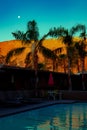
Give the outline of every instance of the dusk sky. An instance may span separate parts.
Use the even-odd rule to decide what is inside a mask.
[[[17,30],[26,31],[27,23],[28,21],[35,20],[37,23],[39,30],[40,36],[41,36],[48,32],[50,28],[55,27],[64,26],[65,28],[69,28],[77,24],[85,24],[87,27],[87,0],[0,0],[0,42],[2,41],[6,41],[14,39],[14,38],[11,33],[17,31]]]

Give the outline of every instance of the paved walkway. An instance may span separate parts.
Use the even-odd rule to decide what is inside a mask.
[[[3,108],[5,107],[0,107],[0,117],[8,116],[11,115],[22,112],[31,110],[43,107],[56,104],[60,103],[64,103],[62,104],[67,103],[74,103],[77,101],[71,100],[51,100],[47,101],[43,101],[42,103],[35,104],[31,104],[17,107],[7,107]]]

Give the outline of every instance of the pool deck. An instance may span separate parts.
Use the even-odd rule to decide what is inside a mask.
[[[3,117],[15,114],[27,111],[36,109],[41,108],[52,105],[57,104],[62,104],[60,103],[65,104],[70,103],[68,104],[73,103],[77,102],[74,100],[50,100],[48,101],[44,101],[40,103],[34,104],[29,104],[21,106],[15,107],[0,107],[0,117]]]

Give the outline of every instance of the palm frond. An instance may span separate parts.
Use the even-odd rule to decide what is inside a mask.
[[[49,30],[49,35],[52,37],[61,37],[67,35],[68,35],[68,30],[63,27],[55,28],[54,26],[54,28]]]
[[[82,32],[83,35],[86,31],[86,27],[84,26],[86,25],[78,24],[77,25],[71,28],[70,33],[72,35],[74,35],[76,32]],[[82,33],[80,33],[80,34],[81,34]]]
[[[23,44],[27,44],[27,45],[31,43],[31,40],[29,39],[27,39],[27,32],[23,35],[22,42]]]
[[[39,45],[39,47],[42,46],[43,41],[47,38],[46,37],[50,36],[49,35],[49,32],[43,36],[38,42],[35,48],[37,48]]]
[[[27,25],[27,35],[26,36],[28,40],[33,40],[37,41],[39,37],[39,32],[36,21],[34,20],[30,21],[29,21]]]
[[[69,46],[73,44],[73,40],[72,36],[68,35],[64,37],[63,38],[64,45],[65,44]]]
[[[60,58],[64,59],[68,57],[67,56],[66,54],[60,54],[59,57]]]
[[[18,55],[22,53],[24,51],[25,47],[20,47],[22,48],[17,48],[12,50],[7,53],[6,60],[5,59],[6,63],[9,63],[12,56]]]
[[[31,55],[31,52],[30,52],[26,55],[25,62],[27,64],[28,64],[32,61],[30,59]]]
[[[84,41],[79,41],[81,42],[76,42],[75,45],[75,47],[78,51],[80,57],[83,57],[87,56],[87,51],[85,50],[86,46],[86,44],[84,44]]]
[[[26,47],[20,47],[22,48],[18,48],[14,49],[14,55],[18,55],[22,53]]]
[[[52,30],[52,27],[49,31],[49,35],[52,37],[57,37],[57,28],[54,27]]]
[[[15,31],[17,32],[12,32],[12,35],[18,40],[23,40],[24,34],[22,31]]]
[[[56,59],[58,57],[52,52],[54,51],[49,50],[51,49],[46,48],[43,46],[42,45],[39,49],[45,57],[53,59]]]

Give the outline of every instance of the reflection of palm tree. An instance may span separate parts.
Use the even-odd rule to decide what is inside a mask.
[[[82,25],[78,25],[74,27],[73,26],[70,30],[63,28],[65,27],[53,28],[55,29],[50,29],[50,35],[54,37],[61,37],[61,38],[63,42],[66,46],[67,55],[68,59],[68,75],[69,79],[68,77],[69,81],[69,90],[72,90],[71,75],[71,50],[74,42],[73,38],[74,40],[74,36],[76,32],[81,31],[83,32],[84,30],[84,26]]]

